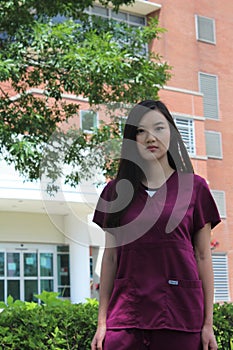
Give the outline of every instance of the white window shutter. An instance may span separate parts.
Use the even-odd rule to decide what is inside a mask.
[[[197,39],[205,42],[214,44],[216,43],[215,32],[215,21],[214,19],[196,15],[197,35]]]
[[[204,117],[208,119],[218,119],[219,117],[218,104],[218,81],[217,76],[203,73],[199,73],[200,83],[200,92],[203,93],[204,111]]]
[[[213,253],[212,255],[212,259],[214,275],[214,302],[220,302],[229,301],[229,292],[228,271],[228,266],[227,255],[225,254]]]
[[[211,190],[211,192],[215,201],[221,218],[226,218],[226,205],[225,192],[223,191],[215,190]]]
[[[205,131],[206,148],[206,152],[208,157],[213,158],[222,159],[222,142],[221,133],[219,132],[209,131]]]

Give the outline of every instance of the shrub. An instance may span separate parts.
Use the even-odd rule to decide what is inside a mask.
[[[0,303],[0,306],[3,310],[0,315],[0,350],[60,350],[72,350],[76,349],[83,350],[89,350],[91,341],[96,330],[98,307],[98,301],[89,298],[86,303],[73,304],[69,301],[58,298],[58,293],[50,292],[44,292],[36,297],[41,300],[41,304],[24,302],[18,300],[14,301],[12,297],[8,297],[7,304]],[[233,350],[233,304],[228,303],[214,305],[214,329],[218,344],[218,350]]]
[[[233,303],[226,303],[222,304],[215,304],[214,307],[214,329],[216,337],[218,344],[218,349],[221,350],[233,350]]]
[[[3,303],[0,303],[0,308],[4,309],[0,315],[0,350],[7,349],[27,350],[31,349],[38,350],[63,350],[67,349],[71,350],[75,349],[84,350],[90,349],[91,340],[95,332],[98,308],[98,302],[89,298],[86,303],[74,304],[66,300],[57,299],[58,293],[52,293],[44,292],[37,297],[44,303],[42,304],[23,302],[18,300],[13,301],[12,297],[8,297],[7,306]]]

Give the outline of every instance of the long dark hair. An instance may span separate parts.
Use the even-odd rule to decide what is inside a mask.
[[[145,160],[143,160],[138,151],[136,145],[136,136],[139,123],[143,116],[151,110],[160,111],[169,123],[170,131],[170,142],[167,155],[169,164],[176,172],[190,173],[194,172],[193,167],[186,148],[183,142],[172,116],[164,103],[160,101],[150,100],[146,100],[137,104],[130,112],[125,125],[121,154],[118,171],[113,187],[112,198],[112,207],[106,218],[106,227],[115,227],[119,226],[120,218],[135,197],[139,188],[140,184],[145,176],[143,170],[145,167]],[[133,195],[131,201],[124,206],[125,196],[121,194],[125,194],[129,191],[129,183],[133,188]],[[115,187],[119,185],[121,196],[121,200],[114,201],[119,193],[118,194]],[[127,181],[120,181],[122,180],[129,180]]]

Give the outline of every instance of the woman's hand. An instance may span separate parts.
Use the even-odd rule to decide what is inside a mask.
[[[107,232],[106,233],[106,247],[103,254],[101,270],[100,283],[99,306],[97,329],[91,344],[91,350],[103,350],[103,343],[106,333],[106,325],[107,311],[112,292],[114,286],[114,282],[117,268],[117,254],[115,237]]]
[[[100,326],[98,327],[91,344],[91,350],[102,350],[103,348],[103,343],[106,333],[106,326]]]
[[[204,325],[202,329],[202,338],[203,350],[217,350],[218,348],[217,344],[213,330],[213,327],[210,325]]]

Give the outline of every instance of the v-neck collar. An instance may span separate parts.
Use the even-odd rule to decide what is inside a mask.
[[[174,174],[178,174],[177,173],[175,170],[166,180],[159,188],[149,188],[143,184],[141,183],[140,185],[142,186],[140,186],[144,193],[148,193],[146,194],[151,197],[151,198],[155,196],[162,188],[168,184],[173,177]],[[155,193],[152,193],[153,192]]]

